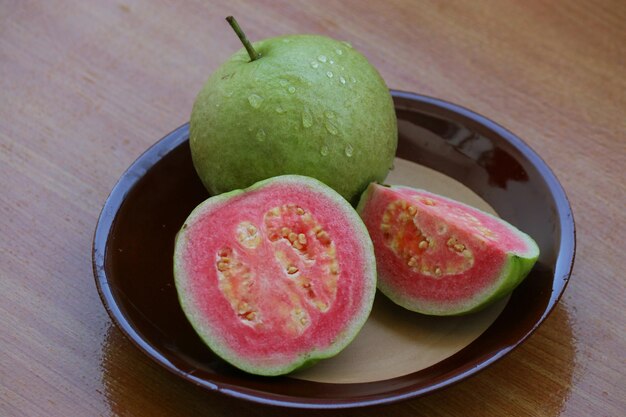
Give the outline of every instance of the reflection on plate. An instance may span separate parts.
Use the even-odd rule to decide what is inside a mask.
[[[191,163],[188,144],[188,125],[183,126],[161,140],[140,157],[120,179],[105,204],[96,229],[93,252],[94,274],[103,303],[116,324],[145,354],[170,371],[209,390],[252,401],[285,406],[313,408],[341,408],[386,403],[426,394],[474,374],[503,356],[525,340],[541,323],[557,302],[565,288],[573,263],[575,239],[571,210],[561,186],[544,162],[517,137],[490,121],[463,108],[435,99],[404,92],[392,92],[395,100],[399,132],[398,160],[388,181],[418,186],[465,201],[484,209],[493,208],[499,215],[531,235],[540,246],[541,256],[535,268],[510,298],[476,315],[457,318],[426,318],[400,309],[378,294],[373,316],[348,352],[292,376],[269,378],[248,375],[229,366],[210,352],[200,341],[180,310],[171,272],[174,236],[191,210],[208,196],[197,178]]]

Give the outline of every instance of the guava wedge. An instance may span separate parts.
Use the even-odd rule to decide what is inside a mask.
[[[352,341],[369,316],[376,290],[376,269],[373,246],[362,220],[345,199],[320,181],[305,176],[287,175],[264,180],[244,190],[237,190],[209,198],[194,209],[176,237],[174,259],[174,275],[180,303],[187,318],[199,336],[212,351],[231,364],[247,372],[260,375],[281,375],[337,354]]]
[[[510,224],[494,216],[454,200],[422,190],[401,186],[386,186],[372,183],[364,192],[357,208],[367,227],[375,247],[378,273],[378,288],[395,303],[407,309],[429,315],[460,315],[476,311],[509,294],[528,275],[539,255],[539,248],[533,239]]]

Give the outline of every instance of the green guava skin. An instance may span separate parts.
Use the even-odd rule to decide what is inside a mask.
[[[190,125],[190,145],[194,166],[206,188],[213,195],[236,189],[243,189],[263,179],[286,174],[297,174],[313,177],[325,183],[354,204],[370,182],[383,181],[392,165],[397,146],[397,122],[392,98],[384,80],[364,56],[347,44],[327,37],[312,35],[290,35],[263,40],[252,44],[262,57],[253,61],[242,47],[211,75],[198,95],[192,110]]]

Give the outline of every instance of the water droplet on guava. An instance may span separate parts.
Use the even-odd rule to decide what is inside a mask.
[[[356,81],[357,81],[355,77],[350,77],[350,79],[352,83],[356,83]]]
[[[346,82],[345,78],[342,76],[340,76],[340,79],[339,77],[341,84],[345,84]]]
[[[325,111],[324,113],[325,117],[330,118],[328,119],[332,119],[336,117],[335,116],[334,112],[330,111]]]
[[[288,88],[288,92],[293,94],[294,92],[295,94],[296,89],[295,87],[291,86]]]
[[[264,99],[260,96],[256,94],[252,94],[248,96],[248,100],[250,104],[253,108],[259,108]]]
[[[334,60],[330,59],[329,62],[330,64],[334,64]]]
[[[325,74],[330,78],[332,78],[333,77],[333,73],[330,71],[329,71]]]
[[[226,92],[225,95],[226,97],[230,97],[234,94],[233,93],[231,90],[230,92]]]
[[[343,43],[346,47],[351,48],[352,48],[352,46],[349,42],[345,41],[340,42]]]
[[[284,108],[280,106],[277,106],[275,110],[276,110],[277,113],[282,114],[286,112]]]
[[[305,128],[308,128],[312,126],[313,122],[313,118],[308,108],[306,107],[305,107],[302,113],[302,123]]]
[[[344,52],[340,49],[336,49],[335,51],[338,55],[342,55],[343,53]]]
[[[314,61],[313,60],[310,64],[311,67],[315,69],[319,67],[319,63]]]
[[[320,150],[320,154],[323,156],[327,156],[329,154],[329,150],[328,146],[324,145],[323,145]]]
[[[327,119],[325,122],[325,127],[328,132],[333,135],[337,135],[338,131],[337,127],[334,125],[332,121]]]
[[[284,87],[288,85],[288,81],[283,79],[280,79],[279,82],[280,85]]]
[[[351,157],[353,154],[353,148],[351,144],[347,144],[344,151],[347,157]]]
[[[327,57],[324,55],[319,55],[317,59],[321,62],[323,63],[327,62]]]
[[[263,142],[264,141],[266,137],[266,133],[265,133],[264,129],[260,128],[257,132],[256,134],[256,138],[259,142]]]

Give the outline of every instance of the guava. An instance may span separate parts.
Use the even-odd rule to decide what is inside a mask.
[[[539,248],[532,238],[505,221],[482,211],[451,199],[422,190],[401,186],[387,186],[372,183],[364,193],[357,208],[367,227],[375,247],[378,275],[378,288],[395,303],[407,309],[429,315],[458,315],[476,311],[509,294],[528,275],[539,255]]]
[[[376,268],[372,243],[363,222],[349,203],[332,189],[315,179],[296,175],[286,175],[262,181],[244,190],[238,190],[211,197],[199,205],[187,218],[176,238],[174,258],[174,276],[180,304],[192,327],[211,350],[231,364],[247,372],[262,375],[281,375],[336,354],[346,347],[359,331],[370,313],[376,289]]]
[[[390,92],[376,69],[348,43],[317,35],[297,35],[281,36],[249,44],[242,33],[238,32],[251,53],[243,47],[212,73],[197,96],[192,111],[190,123],[190,144],[193,163],[203,183],[212,195],[247,187],[260,180],[284,174],[296,174],[314,177],[328,185],[354,204],[370,182],[383,181],[392,165],[397,145],[397,121]]]

